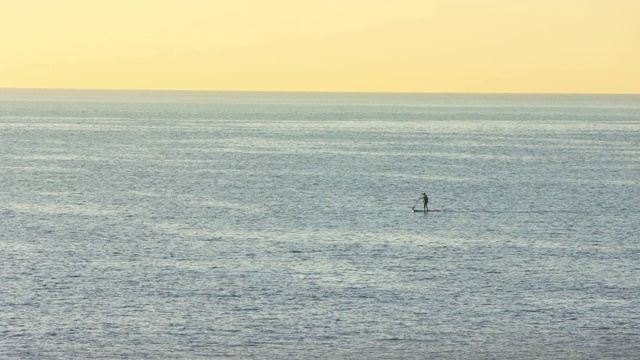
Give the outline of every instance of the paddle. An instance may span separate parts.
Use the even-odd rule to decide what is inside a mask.
[[[419,198],[420,199],[416,200],[416,202],[412,208],[412,210],[414,210],[418,203],[421,199]]]

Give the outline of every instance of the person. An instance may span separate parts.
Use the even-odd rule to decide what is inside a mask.
[[[425,193],[424,192],[420,198],[422,201],[423,199],[423,209],[427,211],[428,211],[428,200],[429,202],[428,195]]]

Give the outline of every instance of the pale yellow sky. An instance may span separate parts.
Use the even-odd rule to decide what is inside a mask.
[[[0,0],[0,87],[31,88],[176,89],[209,90],[325,91],[429,92],[604,93],[640,93],[640,0],[19,0]]]

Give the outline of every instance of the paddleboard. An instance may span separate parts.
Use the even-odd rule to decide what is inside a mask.
[[[433,209],[429,210],[417,209],[413,209],[413,212],[439,212],[439,210]]]

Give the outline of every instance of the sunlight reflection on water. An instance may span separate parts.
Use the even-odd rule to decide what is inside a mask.
[[[640,250],[638,246],[640,109],[639,97],[564,96],[317,94],[193,94],[101,93],[72,96],[66,92],[37,94],[48,101],[3,100],[0,115],[0,240],[0,335],[0,358],[214,358],[218,357],[297,358],[632,358],[640,352],[636,341],[640,332]],[[429,192],[434,213],[412,213],[411,208],[422,191]]]

